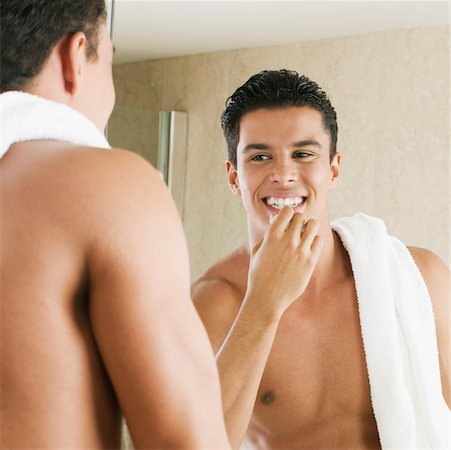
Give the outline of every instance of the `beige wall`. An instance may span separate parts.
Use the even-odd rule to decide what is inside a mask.
[[[221,52],[114,66],[118,105],[152,109],[188,111],[188,150],[184,221],[190,251],[193,279],[213,262],[246,240],[246,219],[239,199],[233,196],[226,184],[224,164],[226,153],[219,118],[226,98],[253,74],[264,69],[290,68],[309,76],[325,89],[337,111],[339,128],[338,147],[343,159],[340,185],[330,196],[331,219],[361,211],[383,218],[391,233],[408,244],[430,248],[448,262],[449,254],[449,27],[440,27],[377,33],[284,46]]]

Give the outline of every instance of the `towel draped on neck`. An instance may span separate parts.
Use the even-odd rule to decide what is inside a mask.
[[[442,394],[435,323],[431,300],[423,278],[408,249],[396,238],[388,235],[385,224],[380,220],[361,213],[352,217],[342,218],[331,223],[332,229],[338,233],[349,256],[354,276],[359,308],[360,322],[369,378],[372,404],[381,443],[382,449],[450,449],[450,412]]]
[[[17,91],[8,91],[0,95],[0,124],[1,128],[0,147],[0,159],[6,153],[12,144],[32,140],[58,140],[78,145],[102,148],[111,148],[101,131],[86,117],[78,111],[66,105],[45,99],[28,93]]]

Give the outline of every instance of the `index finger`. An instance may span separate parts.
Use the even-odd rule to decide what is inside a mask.
[[[274,220],[269,226],[268,231],[272,232],[277,234],[285,232],[289,225],[292,218],[293,218],[294,212],[293,208],[290,206],[284,206]]]

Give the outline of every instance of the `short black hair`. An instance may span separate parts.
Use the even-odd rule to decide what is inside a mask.
[[[261,108],[281,108],[293,106],[307,106],[317,110],[321,114],[325,131],[330,135],[330,161],[336,153],[336,147],[338,130],[336,113],[325,92],[313,81],[304,75],[300,75],[294,70],[280,69],[282,70],[264,70],[254,75],[240,87],[227,99],[225,108],[221,115],[221,122],[228,149],[228,160],[237,168],[237,147],[239,139],[240,121],[243,115],[251,111]]]
[[[106,18],[105,0],[1,0],[0,31],[0,91],[15,90],[20,90],[40,72],[55,45],[65,36],[80,31],[86,35],[87,43],[86,51],[87,57],[94,61],[97,57],[99,23]]]

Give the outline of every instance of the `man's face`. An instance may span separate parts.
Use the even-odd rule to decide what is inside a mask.
[[[115,93],[112,74],[112,60],[114,48],[110,38],[107,32],[107,28],[105,24],[99,25],[99,39],[97,52],[98,56],[97,60],[87,62],[85,66],[84,99],[86,111],[89,111],[89,117],[101,131],[105,128],[115,102]]]
[[[272,216],[276,215],[285,204],[293,205],[295,211],[302,212],[306,219],[314,218],[320,221],[328,220],[327,201],[328,191],[335,186],[339,170],[340,156],[336,154],[331,164],[329,155],[330,137],[323,127],[321,113],[309,107],[287,107],[275,109],[264,108],[249,112],[241,118],[239,138],[237,149],[237,169],[235,170],[229,161],[227,165],[229,182],[236,195],[240,196],[246,211],[251,232],[255,232],[260,235],[264,233]]]

